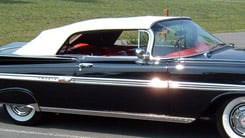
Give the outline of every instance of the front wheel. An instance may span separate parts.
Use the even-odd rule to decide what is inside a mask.
[[[40,117],[40,113],[35,111],[35,108],[29,105],[11,104],[5,104],[4,106],[5,110],[9,116],[16,124],[23,125],[34,125],[39,122]]]
[[[218,130],[219,130],[221,135],[223,135],[223,137],[238,138],[240,138],[245,137],[245,97],[237,97],[227,101],[222,108],[218,111],[217,122]]]

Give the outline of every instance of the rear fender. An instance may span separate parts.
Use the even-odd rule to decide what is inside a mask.
[[[17,104],[22,104],[29,105],[35,108],[37,110],[35,111],[40,111],[37,103],[38,103],[32,92],[26,89],[22,88],[14,87],[16,88],[9,88],[1,89],[0,92],[0,103]]]
[[[22,47],[26,44],[28,43],[26,42],[12,42],[14,43],[5,44],[7,45],[0,46],[0,53],[1,55],[12,54],[16,51]]]

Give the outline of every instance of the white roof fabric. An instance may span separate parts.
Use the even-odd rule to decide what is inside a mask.
[[[184,18],[182,17],[160,16],[139,16],[137,17],[106,18],[102,18],[87,20],[75,23],[61,27],[46,30],[42,32],[34,39],[21,48],[17,50],[14,54],[21,55],[55,55],[62,45],[67,39],[70,36],[75,33],[84,31],[99,30],[121,29],[150,29],[150,28],[154,23],[162,20],[166,20],[180,18]]]

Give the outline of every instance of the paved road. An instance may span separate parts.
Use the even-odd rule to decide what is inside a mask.
[[[0,138],[60,138],[69,138],[92,137],[130,137],[134,138],[139,137],[150,137],[173,138],[191,138],[189,137],[196,138],[218,138],[219,136],[215,126],[215,122],[199,122],[192,124],[181,124],[167,123],[144,121],[121,119],[106,118],[98,117],[92,117],[72,115],[65,115],[63,114],[59,115],[49,114],[41,124],[37,126],[31,127],[14,125],[6,115],[3,110],[2,106],[0,104]],[[236,33],[214,34],[218,37],[228,43],[232,42],[236,44],[236,46],[245,48],[245,32],[239,32],[241,33]]]
[[[216,36],[222,40],[227,43],[234,43],[236,47],[241,48],[245,48],[245,32],[238,32],[234,33],[223,33],[215,34],[215,36]]]

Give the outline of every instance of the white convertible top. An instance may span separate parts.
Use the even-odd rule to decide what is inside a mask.
[[[102,18],[87,20],[60,27],[46,30],[42,32],[34,39],[25,45],[21,48],[17,50],[14,54],[21,55],[55,55],[60,48],[67,39],[70,36],[75,33],[84,31],[99,30],[121,29],[150,29],[151,26],[155,23],[162,20],[166,20],[180,18],[184,18],[182,17],[160,16],[139,16],[137,17],[132,17],[110,18]]]

